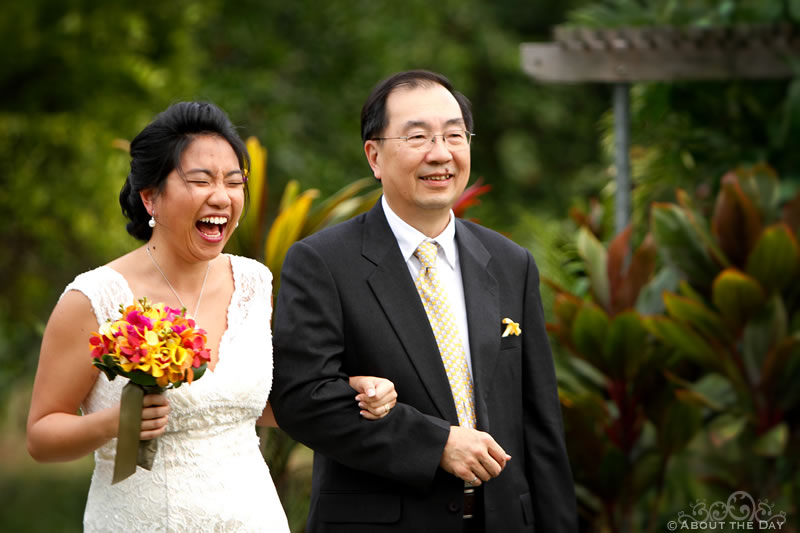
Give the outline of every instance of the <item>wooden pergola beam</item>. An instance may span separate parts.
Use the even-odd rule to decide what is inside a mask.
[[[703,49],[670,50],[658,49],[647,50],[643,49],[593,50],[569,49],[558,43],[523,43],[521,47],[522,65],[524,71],[536,79],[547,82],[602,82],[609,83],[655,81],[755,79],[776,79],[792,77],[800,70],[791,60],[797,59],[798,51],[780,50],[754,46],[737,50],[715,47]]]
[[[800,71],[800,35],[790,26],[742,26],[729,28],[698,28],[650,27],[599,29],[567,27],[555,27],[553,43],[521,43],[522,68],[525,72],[537,79],[548,82],[591,82],[622,83],[650,81],[757,79],[776,79],[792,77]]]
[[[651,81],[701,81],[743,79],[760,80],[790,78],[800,74],[800,31],[790,25],[757,25],[711,28],[696,27],[678,28],[668,26],[603,29],[559,26],[554,29],[554,43],[522,43],[520,47],[522,70],[537,80],[545,82],[598,82],[614,84],[616,194],[615,228],[618,233],[627,225],[631,215],[631,184],[629,155],[630,121],[630,83]]]

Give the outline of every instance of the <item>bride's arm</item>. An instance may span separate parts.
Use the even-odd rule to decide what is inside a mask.
[[[61,298],[49,319],[42,342],[27,424],[27,448],[33,458],[41,462],[66,461],[79,458],[95,450],[118,434],[119,404],[82,417],[79,413],[80,405],[92,388],[99,371],[92,365],[88,342],[90,334],[97,329],[97,322],[87,298],[79,292],[70,291]],[[141,439],[155,438],[163,433],[169,410],[165,395],[146,395],[143,416]]]
[[[270,403],[268,402],[262,413],[262,415],[257,419],[256,424],[257,426],[266,427],[279,427],[275,419]]]

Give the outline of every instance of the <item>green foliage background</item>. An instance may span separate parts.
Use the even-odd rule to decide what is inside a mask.
[[[78,272],[102,263],[136,244],[126,236],[116,197],[127,172],[127,155],[113,146],[116,139],[129,140],[157,113],[176,100],[209,98],[227,110],[244,137],[254,135],[269,149],[268,170],[271,190],[279,191],[290,178],[328,194],[369,172],[360,147],[359,112],[367,93],[378,80],[399,69],[420,67],[443,71],[473,100],[478,127],[473,169],[494,184],[492,203],[538,203],[556,211],[566,206],[568,194],[563,186],[582,166],[598,159],[597,120],[606,104],[602,87],[537,87],[520,71],[517,47],[522,40],[545,39],[552,24],[560,21],[571,3],[535,3],[516,10],[513,2],[444,1],[433,4],[417,0],[398,3],[362,1],[302,2],[221,1],[123,2],[33,0],[6,6],[0,24],[4,60],[0,66],[0,207],[8,219],[1,229],[8,250],[0,259],[0,390],[35,367],[37,338],[60,289]],[[487,223],[502,224],[503,214],[486,210]],[[562,146],[570,146],[570,158],[561,157]]]
[[[373,84],[401,68],[427,68],[445,73],[473,102],[477,133],[473,147],[473,178],[482,177],[494,187],[469,214],[534,251],[544,275],[580,291],[585,279],[574,266],[573,226],[566,216],[570,206],[586,208],[589,195],[600,198],[601,219],[609,226],[613,182],[610,89],[599,85],[540,85],[520,70],[519,43],[548,40],[552,26],[566,22],[602,26],[672,23],[697,25],[794,21],[800,11],[797,0],[706,1],[676,0],[530,0],[459,0],[386,2],[373,0],[285,1],[176,0],[171,2],[107,0],[29,0],[5,4],[0,22],[0,209],[5,219],[0,234],[5,245],[0,257],[0,393],[5,413],[0,409],[0,493],[8,504],[0,512],[0,530],[78,531],[90,461],[72,465],[32,465],[22,446],[27,405],[42,329],[61,290],[76,274],[106,262],[137,245],[125,232],[116,197],[128,170],[128,156],[120,147],[172,101],[208,98],[227,110],[243,137],[256,136],[268,150],[269,221],[285,184],[293,179],[326,195],[370,173],[361,151],[359,109]],[[757,83],[643,84],[633,88],[633,153],[637,231],[641,240],[650,201],[672,199],[677,185],[710,198],[723,172],[738,163],[766,161],[775,166],[788,193],[796,188],[800,154],[789,147],[800,126],[800,85],[792,80]],[[67,503],[48,514],[37,511],[43,497]]]

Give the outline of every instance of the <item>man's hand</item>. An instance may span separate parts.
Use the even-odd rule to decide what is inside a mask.
[[[476,486],[498,476],[511,458],[488,433],[458,426],[451,426],[450,433],[441,458],[440,465],[443,469],[470,484]]]

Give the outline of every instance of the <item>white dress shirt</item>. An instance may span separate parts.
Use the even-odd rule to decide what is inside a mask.
[[[413,255],[417,248],[424,240],[435,242],[439,245],[436,266],[439,279],[447,295],[449,305],[451,310],[454,314],[470,374],[472,378],[472,367],[468,334],[468,326],[462,278],[457,248],[455,241],[455,216],[451,209],[449,222],[446,227],[435,239],[431,239],[426,236],[400,218],[389,206],[383,195],[381,201],[384,212],[413,280],[417,278],[421,269],[421,262]]]

